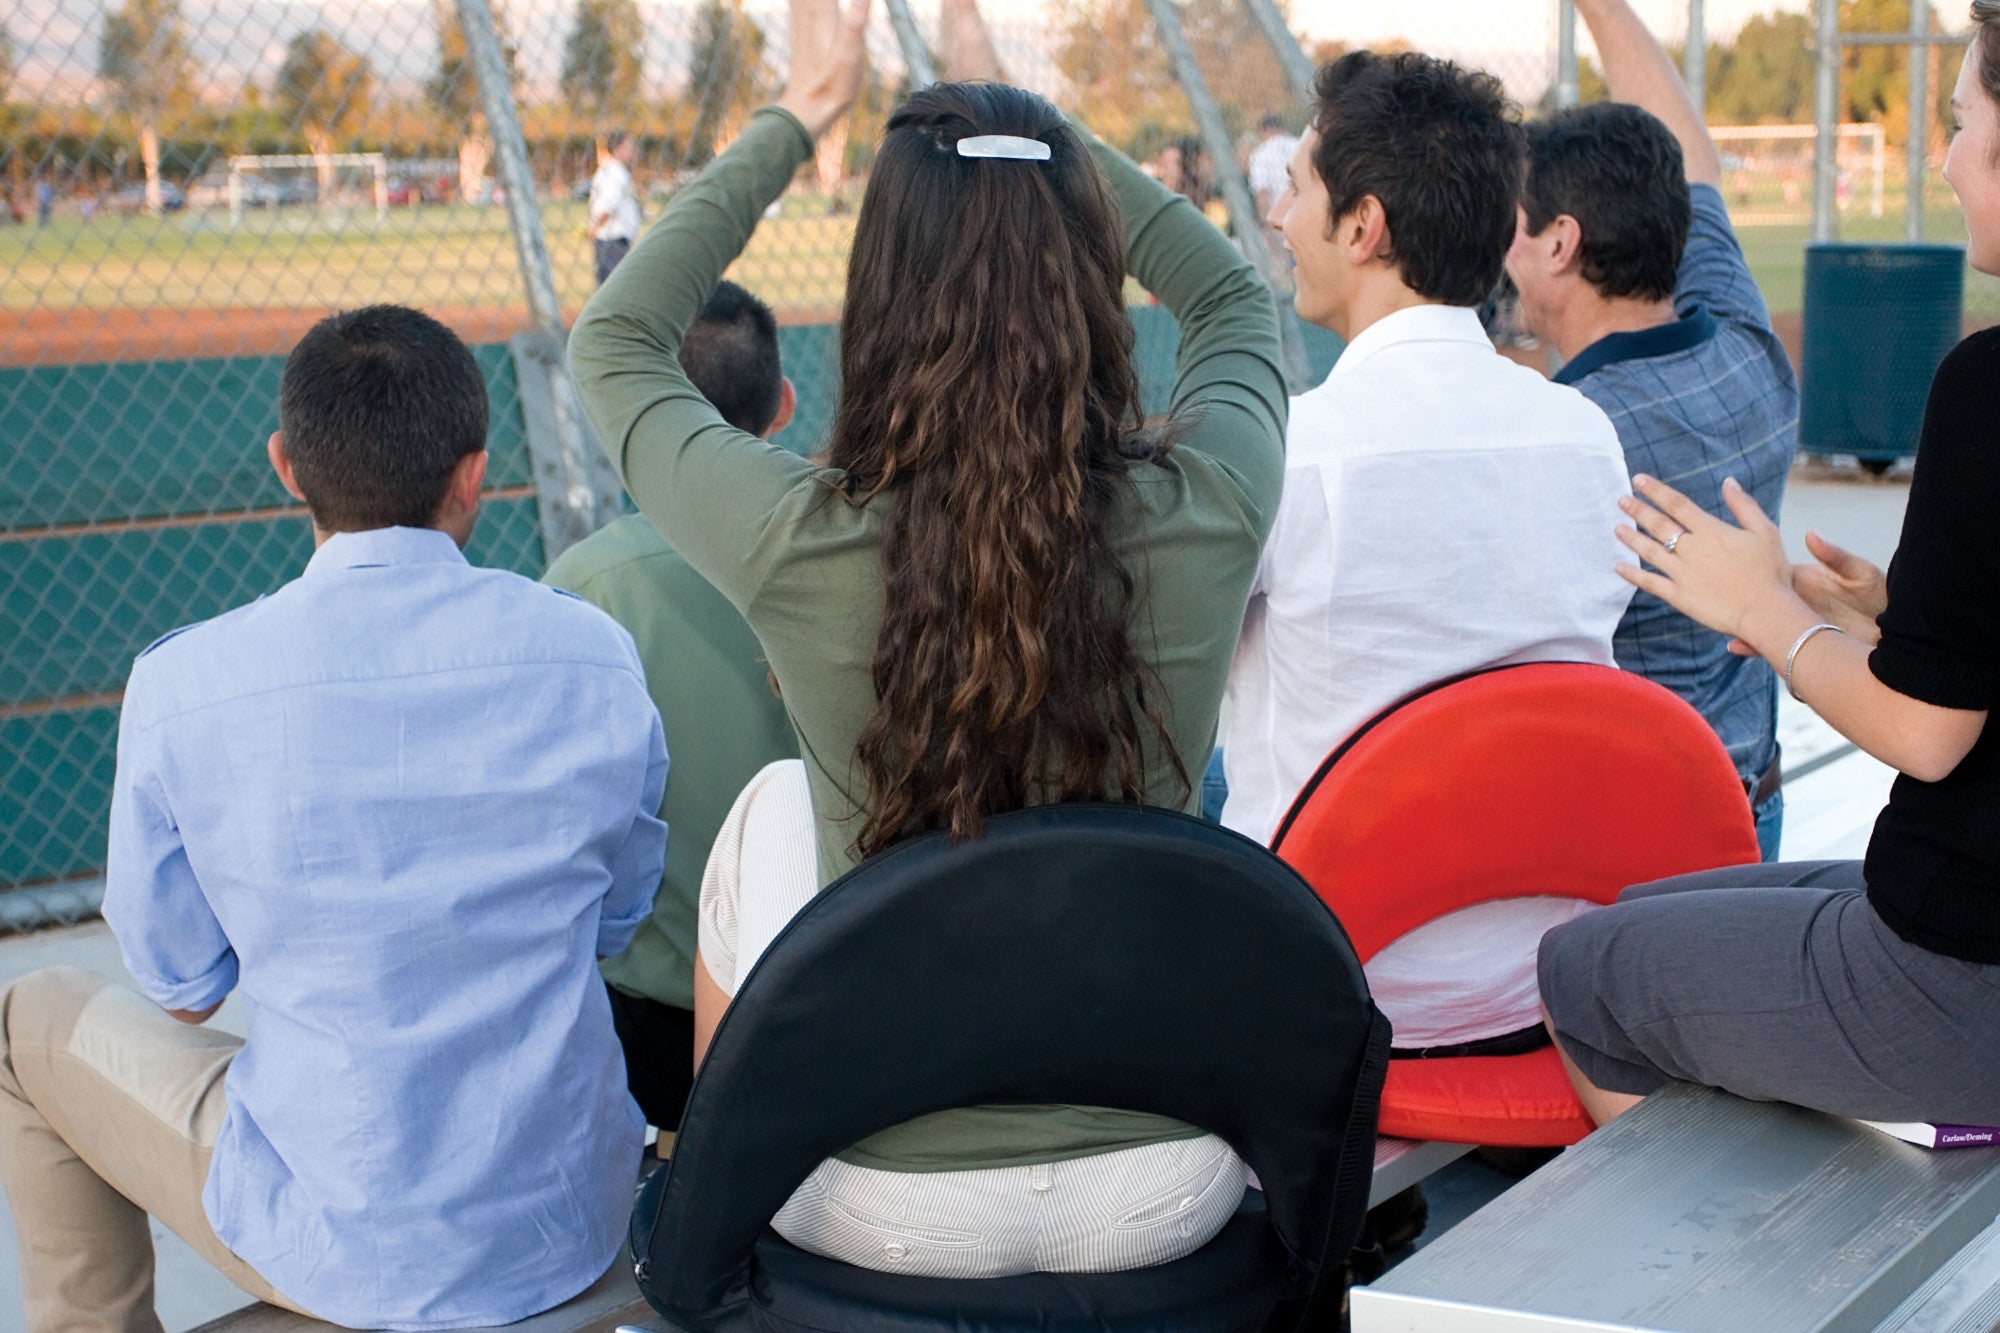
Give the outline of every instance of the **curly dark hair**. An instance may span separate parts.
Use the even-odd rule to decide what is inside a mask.
[[[857,222],[841,329],[842,390],[829,452],[849,502],[887,507],[881,562],[886,597],[872,664],[878,703],[857,744],[865,823],[855,848],[864,857],[923,831],[976,836],[985,816],[1037,803],[1105,799],[1173,805],[1192,790],[1157,706],[1157,679],[1131,642],[1138,583],[1113,546],[1113,510],[1135,460],[1158,457],[1162,447],[1142,442],[1139,390],[1124,299],[1125,253],[1118,206],[1085,141],[1045,99],[1005,84],[935,84],[912,95],[891,115]],[[958,139],[991,133],[1038,139],[1052,150],[1044,162],[959,157]],[[1181,791],[1146,791],[1146,754],[1153,744],[1174,759]]]
[[[1693,215],[1682,147],[1670,130],[1656,117],[1638,107],[1619,103],[1599,103],[1564,111],[1527,128],[1528,162],[1522,200],[1529,234],[1540,236],[1559,216],[1571,216],[1580,224],[1582,275],[1604,297],[1662,301],[1672,297]]]
[[[1329,228],[1371,194],[1380,201],[1386,216],[1392,254],[1407,285],[1422,297],[1459,306],[1477,306],[1496,290],[1512,239],[1523,168],[1519,119],[1496,77],[1419,53],[1384,54],[1363,50],[1343,56],[1320,69],[1316,86],[1314,168],[1329,190]]]

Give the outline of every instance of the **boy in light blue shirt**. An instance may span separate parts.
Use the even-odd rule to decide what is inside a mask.
[[[253,1296],[352,1327],[424,1330],[510,1323],[560,1303],[592,1283],[618,1257],[643,1136],[595,963],[628,944],[660,881],[666,829],[657,818],[668,760],[631,637],[594,607],[510,573],[472,567],[464,558],[485,471],[486,393],[474,361],[451,331],[413,310],[376,306],[323,320],[288,360],[270,458],[280,480],[312,509],[317,550],[301,577],[263,600],[165,637],[134,664],[121,718],[104,913],[146,998],[74,969],[31,974],[0,995],[0,1170],[17,1223],[30,1328],[155,1329],[146,1213],[154,1214]],[[199,1026],[232,991],[243,997],[247,1043]]]

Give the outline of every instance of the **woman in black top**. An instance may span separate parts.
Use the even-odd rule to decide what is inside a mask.
[[[1738,867],[1628,889],[1618,906],[1550,931],[1540,953],[1543,1001],[1574,1085],[1600,1124],[1671,1078],[1866,1119],[2000,1125],[2000,733],[1985,726],[2000,689],[2000,551],[1992,532],[2000,507],[2000,329],[1970,336],[1942,364],[1932,386],[1900,548],[1888,575],[1814,537],[1815,565],[1790,568],[1776,526],[1733,481],[1727,497],[1741,528],[1710,516],[1660,481],[1638,476],[1621,538],[1647,567],[1621,566],[1626,579],[1767,659],[1825,720],[1900,774],[1862,862]],[[1976,0],[1974,39],[1951,103],[1959,125],[1945,169],[1966,213],[1973,267],[2000,274],[2000,0]]]

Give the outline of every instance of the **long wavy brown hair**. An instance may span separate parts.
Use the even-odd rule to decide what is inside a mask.
[[[1188,783],[1158,707],[1158,683],[1131,645],[1138,581],[1115,552],[1110,532],[1116,499],[1133,462],[1157,457],[1165,444],[1145,442],[1123,288],[1125,257],[1118,208],[1086,144],[1049,103],[1003,84],[940,84],[914,93],[890,118],[857,222],[841,333],[842,391],[829,453],[851,503],[883,506],[885,608],[872,663],[878,704],[858,743],[866,820],[855,850],[865,857],[920,831],[976,836],[985,816],[1037,803],[1103,799],[1142,802],[1149,731]],[[958,139],[994,133],[1040,140],[1052,151],[1048,161],[975,159],[957,154]]]

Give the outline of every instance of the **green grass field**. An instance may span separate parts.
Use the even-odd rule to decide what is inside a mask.
[[[371,211],[251,210],[234,230],[223,211],[147,216],[58,217],[47,227],[0,228],[0,311],[356,306],[384,300],[430,307],[516,306],[523,302],[517,259],[503,208],[423,207],[393,209],[383,221]],[[853,218],[784,216],[765,223],[732,275],[781,309],[826,310],[839,305]],[[560,296],[567,306],[581,305],[593,286],[591,247],[583,233],[584,205],[558,202],[544,207],[545,227]]]
[[[304,209],[252,210],[235,230],[220,211],[151,217],[61,217],[45,228],[0,228],[0,312],[228,308],[313,308],[395,301],[433,307],[513,307],[522,304],[516,257],[502,208],[425,207],[392,210],[385,222],[366,210],[317,214]],[[731,275],[786,312],[830,311],[839,305],[853,218],[812,216],[815,200],[791,200],[784,215],[765,222]],[[1805,225],[1745,226],[1741,235],[1753,269],[1775,314],[1797,312],[1802,302]],[[581,204],[547,204],[544,221],[561,297],[566,306],[580,306],[592,288],[592,269]],[[1892,192],[1880,220],[1871,218],[1861,199],[1842,222],[1843,239],[1893,241],[1902,233],[1902,198]],[[1968,273],[1967,316],[1983,322],[2000,321],[2000,281]],[[1929,231],[1934,240],[1963,242],[1963,229],[1947,194],[1930,200]]]

